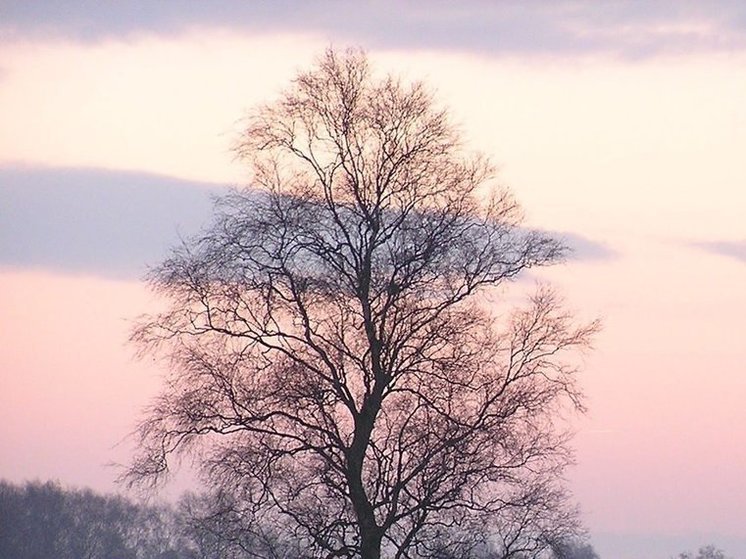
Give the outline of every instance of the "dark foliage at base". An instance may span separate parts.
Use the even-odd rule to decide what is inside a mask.
[[[0,557],[10,559],[228,559],[239,556],[230,554],[219,538],[186,516],[186,498],[177,506],[140,504],[121,496],[97,494],[88,489],[68,489],[55,482],[30,482],[21,486],[0,481]]]
[[[280,541],[275,537],[276,527],[268,519],[260,538],[255,530],[246,530],[245,521],[234,500],[226,495],[184,495],[176,505],[139,503],[119,495],[102,495],[87,489],[69,489],[55,482],[31,482],[21,485],[0,481],[0,559],[249,559],[272,552],[277,559],[297,559],[305,556],[307,550],[302,540]],[[483,542],[466,550],[434,549],[431,557],[441,559],[508,559],[522,559],[528,555],[517,552],[504,553],[502,545]],[[553,553],[544,555],[552,559],[599,559],[592,547],[584,542],[573,540],[552,544]]]

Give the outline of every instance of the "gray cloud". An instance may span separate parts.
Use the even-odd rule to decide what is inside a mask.
[[[603,243],[588,239],[578,234],[565,232],[556,233],[548,232],[563,241],[570,250],[569,260],[596,261],[612,259],[617,257],[618,253]]]
[[[711,253],[734,258],[746,264],[746,239],[739,241],[724,241],[702,242],[694,243],[695,247],[699,248]]]
[[[147,266],[158,263],[180,239],[196,233],[211,220],[214,196],[227,192],[227,187],[209,184],[192,182],[145,173],[73,168],[0,167],[0,267],[40,268],[71,273],[87,273],[107,277],[134,279],[143,276]],[[557,234],[572,250],[571,259],[596,260],[613,256],[612,251],[600,244],[575,234]]]
[[[219,187],[142,173],[101,170],[97,169],[0,167],[0,266],[37,267],[74,273],[79,272],[119,278],[136,278],[142,276],[148,264],[155,264],[166,255],[169,247],[177,242],[180,236],[188,236],[199,231],[200,226],[209,220],[212,208],[211,195],[221,191]]]
[[[257,33],[290,31],[319,33],[332,42],[360,44],[366,47],[454,49],[493,53],[577,54],[601,51],[636,57],[666,52],[744,48],[746,44],[746,3],[736,0],[715,0],[706,3],[659,0],[636,2],[609,0],[595,2],[559,1],[538,2],[473,0],[455,3],[443,0],[338,2],[334,0],[253,2],[238,0],[216,0],[209,2],[86,0],[52,2],[0,0],[0,37],[57,34],[81,40],[95,40],[144,32],[174,34],[194,26],[230,28]]]

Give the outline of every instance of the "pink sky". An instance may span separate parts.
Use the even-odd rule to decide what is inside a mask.
[[[611,536],[702,537],[697,543],[746,542],[746,327],[746,164],[746,45],[735,28],[695,12],[671,21],[628,14],[629,21],[573,19],[575,43],[554,43],[532,49],[510,34],[503,49],[474,45],[463,38],[408,44],[360,27],[360,37],[341,35],[333,25],[234,29],[220,21],[167,29],[116,29],[90,37],[35,27],[24,13],[0,37],[0,192],[12,202],[0,207],[0,476],[11,480],[58,478],[67,483],[111,491],[116,472],[105,463],[127,460],[127,444],[119,445],[158,386],[158,364],[134,361],[126,341],[131,320],[154,304],[138,277],[150,255],[126,274],[104,267],[106,238],[85,261],[79,258],[102,229],[88,215],[101,210],[82,189],[65,182],[70,215],[54,226],[56,260],[40,249],[49,222],[33,192],[33,178],[43,171],[47,180],[66,168],[73,176],[107,178],[84,188],[105,188],[125,171],[152,178],[155,189],[166,177],[184,181],[184,192],[209,194],[215,188],[193,182],[242,183],[245,173],[231,158],[229,146],[244,110],[273,94],[330,42],[365,45],[377,69],[425,79],[449,107],[472,145],[491,156],[525,208],[529,224],[585,240],[604,251],[598,258],[581,258],[542,275],[558,286],[581,317],[602,316],[604,328],[582,374],[591,412],[578,424],[577,463],[570,481],[602,558],[622,559],[633,555],[608,543]],[[110,208],[117,232],[144,227],[136,218],[150,202],[145,188],[131,192],[131,208]],[[166,205],[161,214],[166,234],[177,232],[183,219]],[[520,14],[504,20],[491,12],[495,25],[511,30]],[[12,182],[20,172],[27,179],[22,194]],[[630,45],[647,45],[644,52],[626,52]],[[667,558],[676,548],[647,556]]]

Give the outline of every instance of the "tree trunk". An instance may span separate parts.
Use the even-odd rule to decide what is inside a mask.
[[[380,559],[381,553],[381,540],[380,531],[376,526],[375,534],[367,533],[363,531],[363,527],[361,525],[361,544],[360,548],[361,552],[361,559]]]
[[[360,414],[357,419],[354,438],[349,450],[347,478],[351,501],[356,515],[360,538],[361,559],[380,559],[380,552],[382,537],[382,531],[376,522],[374,510],[366,493],[363,482],[363,464],[373,428],[376,413],[380,407],[380,394],[374,388],[374,394],[363,406]]]

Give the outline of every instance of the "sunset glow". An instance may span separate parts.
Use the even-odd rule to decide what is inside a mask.
[[[369,3],[351,31],[332,17],[303,20],[282,2],[277,14],[236,13],[236,22],[199,15],[164,18],[162,33],[134,17],[121,30],[115,9],[96,17],[100,30],[88,37],[69,20],[42,21],[0,2],[0,409],[0,479],[47,479],[114,492],[117,470],[106,464],[127,460],[130,442],[122,442],[157,389],[164,364],[135,360],[127,341],[133,320],[155,304],[141,278],[147,266],[165,255],[165,248],[209,220],[209,196],[249,179],[231,151],[247,109],[273,98],[298,69],[308,66],[328,45],[365,47],[377,71],[425,81],[459,124],[469,147],[487,154],[499,168],[498,182],[509,186],[524,207],[528,225],[564,236],[577,250],[567,263],[539,275],[555,285],[582,318],[601,317],[604,326],[581,374],[590,413],[577,421],[577,463],[570,481],[595,547],[603,559],[667,559],[687,547],[714,542],[738,558],[746,553],[746,193],[746,29],[693,10],[674,18],[674,3],[656,2],[655,16],[616,3],[615,21],[601,7],[559,13],[552,2],[537,3],[528,15],[515,4],[467,2],[471,9],[453,15],[439,2],[436,17],[425,18],[426,3],[414,2],[403,19],[414,26],[423,17],[428,25],[407,41],[384,30],[395,3]],[[536,34],[559,39],[528,45],[517,28],[535,21]],[[63,219],[44,193],[42,183],[68,201]],[[484,26],[495,25],[494,37],[469,38],[485,31]],[[634,542],[653,542],[647,554]]]

